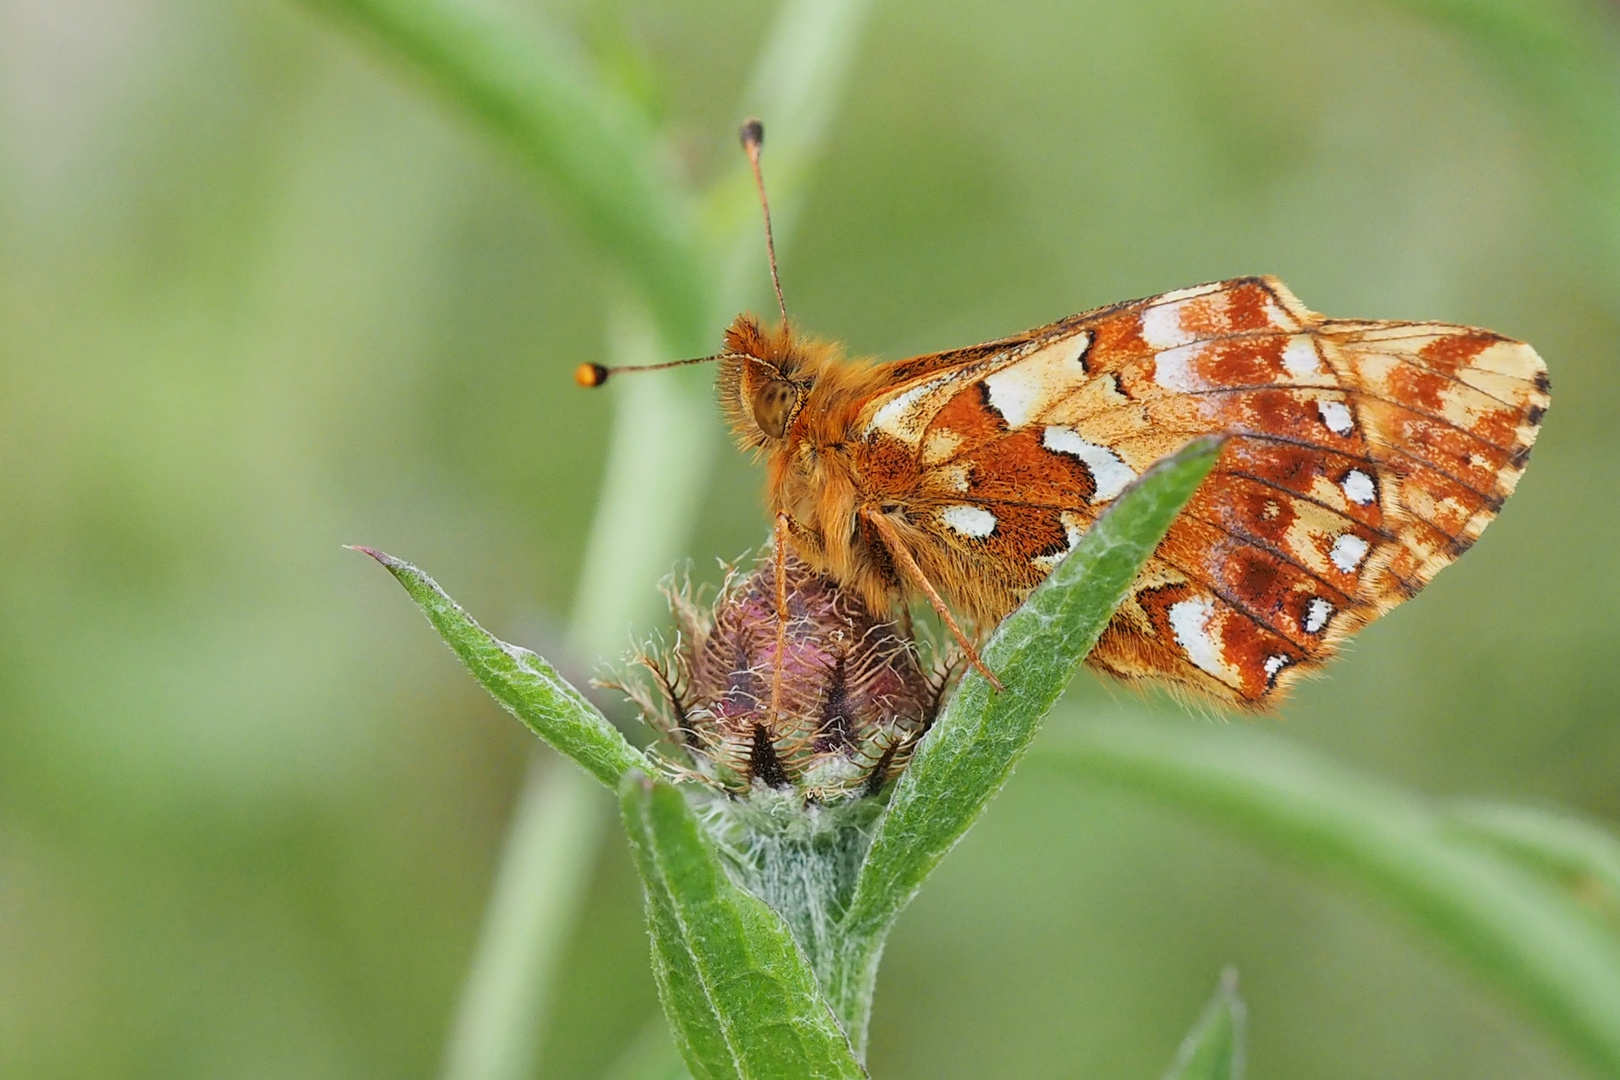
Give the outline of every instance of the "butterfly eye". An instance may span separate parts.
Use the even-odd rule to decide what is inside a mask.
[[[772,379],[764,384],[754,395],[752,405],[755,422],[763,433],[772,438],[782,438],[798,401],[798,391],[792,383],[779,379]]]

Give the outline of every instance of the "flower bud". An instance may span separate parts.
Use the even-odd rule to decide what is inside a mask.
[[[642,655],[637,660],[653,674],[657,696],[626,687],[648,718],[691,764],[677,769],[738,795],[762,788],[798,791],[808,802],[878,793],[903,767],[937,713],[945,674],[925,672],[912,636],[896,622],[875,616],[854,593],[841,590],[791,554],[784,560],[785,610],[779,614],[774,555],[767,552],[748,573],[730,572],[711,608],[703,609],[683,590],[671,590],[670,597],[681,633],[674,648],[659,656]]]

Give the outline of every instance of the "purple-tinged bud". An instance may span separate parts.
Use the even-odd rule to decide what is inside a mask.
[[[786,619],[779,615],[773,555],[766,553],[748,573],[731,572],[710,609],[700,608],[683,590],[670,593],[681,635],[674,648],[661,656],[637,658],[655,675],[657,697],[628,688],[650,721],[690,762],[679,768],[729,792],[744,794],[758,787],[793,790],[815,802],[876,793],[903,768],[937,712],[945,676],[925,671],[912,637],[895,622],[875,616],[854,593],[844,591],[794,557],[785,559]]]

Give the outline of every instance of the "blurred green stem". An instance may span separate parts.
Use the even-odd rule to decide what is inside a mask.
[[[444,1073],[447,1080],[526,1080],[533,1076],[540,1034],[535,1019],[546,1014],[555,981],[552,975],[567,944],[588,884],[596,850],[609,817],[610,803],[590,777],[553,753],[544,753],[533,761],[518,810],[509,828],[498,877],[448,1045]]]
[[[674,1043],[669,1025],[661,1013],[654,1015],[602,1076],[600,1080],[687,1080],[689,1074]]]
[[[603,483],[585,554],[578,593],[570,624],[569,643],[576,656],[589,657],[612,656],[625,651],[634,627],[643,628],[658,611],[659,595],[654,585],[680,556],[694,523],[718,444],[712,401],[705,388],[693,388],[687,380],[648,376],[618,380],[612,384],[614,421]],[[627,299],[615,306],[608,329],[609,363],[615,365],[651,364],[669,356],[645,311]]]
[[[1620,841],[1609,827],[1562,811],[1480,800],[1467,800],[1446,805],[1441,811],[1441,825],[1460,839],[1480,844],[1548,878],[1578,900],[1602,914],[1612,927],[1620,928]]]

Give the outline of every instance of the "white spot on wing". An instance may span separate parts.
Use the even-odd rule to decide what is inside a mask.
[[[1203,596],[1171,604],[1167,614],[1176,640],[1190,661],[1199,668],[1224,679],[1226,672],[1219,645],[1211,633],[1209,625],[1214,615],[1214,602]]]
[[[1010,428],[1020,428],[1030,420],[1041,397],[1041,372],[1022,364],[1014,364],[985,378],[983,383],[987,389],[990,406],[1000,413]]]
[[[1192,364],[1202,353],[1202,347],[1187,348],[1177,348],[1153,357],[1153,381],[1167,390],[1177,390],[1182,393],[1194,393],[1210,388],[1192,369]]]
[[[1264,662],[1263,667],[1268,679],[1268,683],[1274,681],[1277,674],[1292,661],[1288,656],[1281,654],[1275,654],[1268,657]]]
[[[950,460],[965,441],[961,434],[946,427],[935,427],[928,431],[921,443],[920,460],[925,464],[931,465]]]
[[[1359,567],[1369,550],[1369,542],[1352,533],[1345,533],[1337,537],[1330,552],[1330,559],[1338,569],[1345,573],[1352,573]]]
[[[1334,611],[1333,605],[1328,601],[1319,597],[1313,597],[1308,603],[1303,627],[1307,633],[1319,633],[1326,626]]]
[[[1335,434],[1346,437],[1354,431],[1354,421],[1348,406],[1339,401],[1323,400],[1318,402],[1319,413],[1324,424]]]
[[[1050,450],[1075,456],[1086,465],[1097,485],[1091,501],[1095,503],[1113,500],[1137,475],[1110,449],[1087,441],[1071,429],[1059,426],[1048,426],[1043,435],[1043,446]]]
[[[1062,344],[1064,348],[1064,362],[1077,364],[1084,370],[1084,354],[1091,341],[1091,335],[1089,331],[1081,331]]]
[[[1324,374],[1320,362],[1320,358],[1313,340],[1309,335],[1299,335],[1290,338],[1282,355],[1283,367],[1292,378],[1299,379],[1306,379]]]
[[[868,436],[879,430],[883,430],[900,438],[909,440],[916,437],[918,433],[912,432],[907,424],[916,403],[927,394],[957,378],[957,372],[950,372],[945,375],[924,381],[896,395],[878,409],[863,434]]]
[[[1193,335],[1183,328],[1181,317],[1186,301],[1176,301],[1158,304],[1143,311],[1141,317],[1141,337],[1148,346],[1157,350],[1168,349],[1187,344],[1195,339]]]
[[[997,521],[993,513],[983,507],[972,505],[954,505],[942,508],[938,513],[940,520],[948,527],[962,535],[974,538],[982,538],[988,536],[994,531]]]
[[[1293,330],[1298,328],[1296,323],[1289,317],[1268,296],[1263,305],[1263,309],[1265,313],[1268,325],[1276,328]]]
[[[926,382],[902,392],[884,404],[873,417],[868,430],[884,429],[894,426],[924,393],[930,388]]]
[[[1360,470],[1351,470],[1342,481],[1341,486],[1347,499],[1359,505],[1370,505],[1376,497],[1376,487],[1371,477]]]

